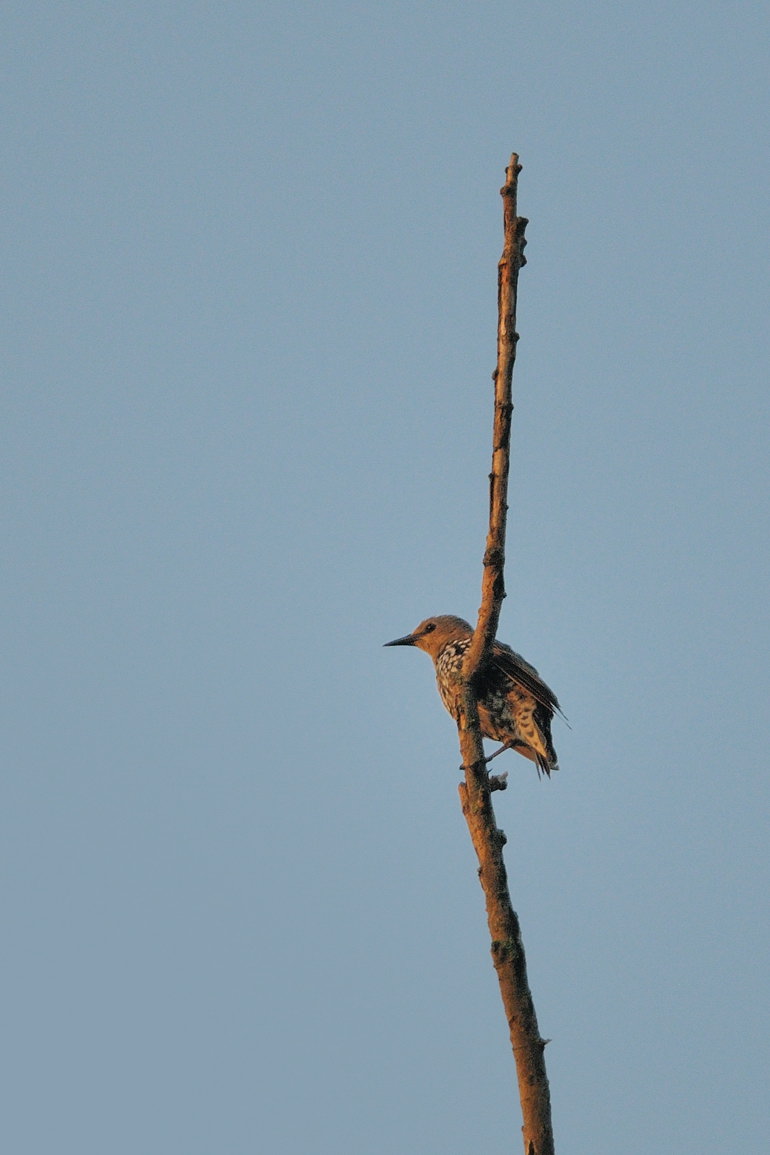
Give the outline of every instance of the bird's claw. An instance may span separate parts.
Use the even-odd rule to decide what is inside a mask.
[[[507,789],[508,770],[498,775],[494,775],[488,774],[488,779],[490,792],[495,791],[503,790]],[[459,768],[460,772],[464,774],[466,770],[466,766],[462,765]],[[483,764],[489,761],[489,758],[483,760]]]

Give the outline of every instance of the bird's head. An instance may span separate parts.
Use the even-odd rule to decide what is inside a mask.
[[[473,631],[468,622],[461,618],[451,615],[440,615],[423,620],[412,633],[385,644],[387,646],[414,646],[425,651],[435,660],[448,643],[470,637]]]

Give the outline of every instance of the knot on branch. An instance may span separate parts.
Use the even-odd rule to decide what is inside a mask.
[[[495,965],[506,962],[516,957],[517,953],[515,943],[510,939],[504,940],[493,940],[491,944],[491,951]]]
[[[515,228],[515,233],[519,256],[519,268],[522,268],[527,262],[524,252],[527,242],[525,235],[526,226],[529,223],[527,218],[517,217]]]
[[[470,772],[478,785],[483,786],[487,786],[491,791],[492,787],[489,784],[490,780],[485,767],[485,761],[482,759],[467,766],[463,764],[459,768],[462,773]]]
[[[504,564],[504,552],[502,548],[498,546],[492,546],[485,551],[483,563],[486,568],[492,566],[502,568]]]

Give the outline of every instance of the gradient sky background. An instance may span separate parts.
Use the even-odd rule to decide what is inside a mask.
[[[770,19],[765,3],[678,3],[57,3],[7,2],[2,12],[5,267],[3,469],[7,525],[4,581],[4,760],[1,799],[3,1150],[18,1155],[334,1155],[478,1155],[520,1150],[518,1100],[473,857],[457,798],[458,746],[424,654],[380,647],[431,613],[477,614],[486,517],[502,183],[510,151],[521,153],[520,211],[531,219],[520,297],[506,601],[500,635],[541,669],[573,724],[554,727],[563,772],[543,782],[525,759],[506,755],[511,788],[495,798],[551,1076],[557,1150],[570,1155],[765,1151],[770,1128],[768,786],[768,71]]]

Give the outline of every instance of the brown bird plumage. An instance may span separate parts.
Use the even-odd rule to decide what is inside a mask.
[[[489,661],[479,671],[477,683],[479,717],[483,736],[503,744],[503,749],[512,748],[536,763],[539,771],[548,775],[559,767],[551,736],[551,721],[555,711],[561,712],[557,698],[540,677],[536,669],[506,645],[494,640]],[[430,655],[434,662],[439,693],[446,708],[456,721],[459,715],[463,659],[473,635],[473,629],[464,619],[451,615],[440,615],[421,622],[414,632],[385,644],[389,646],[405,645],[416,646]]]

